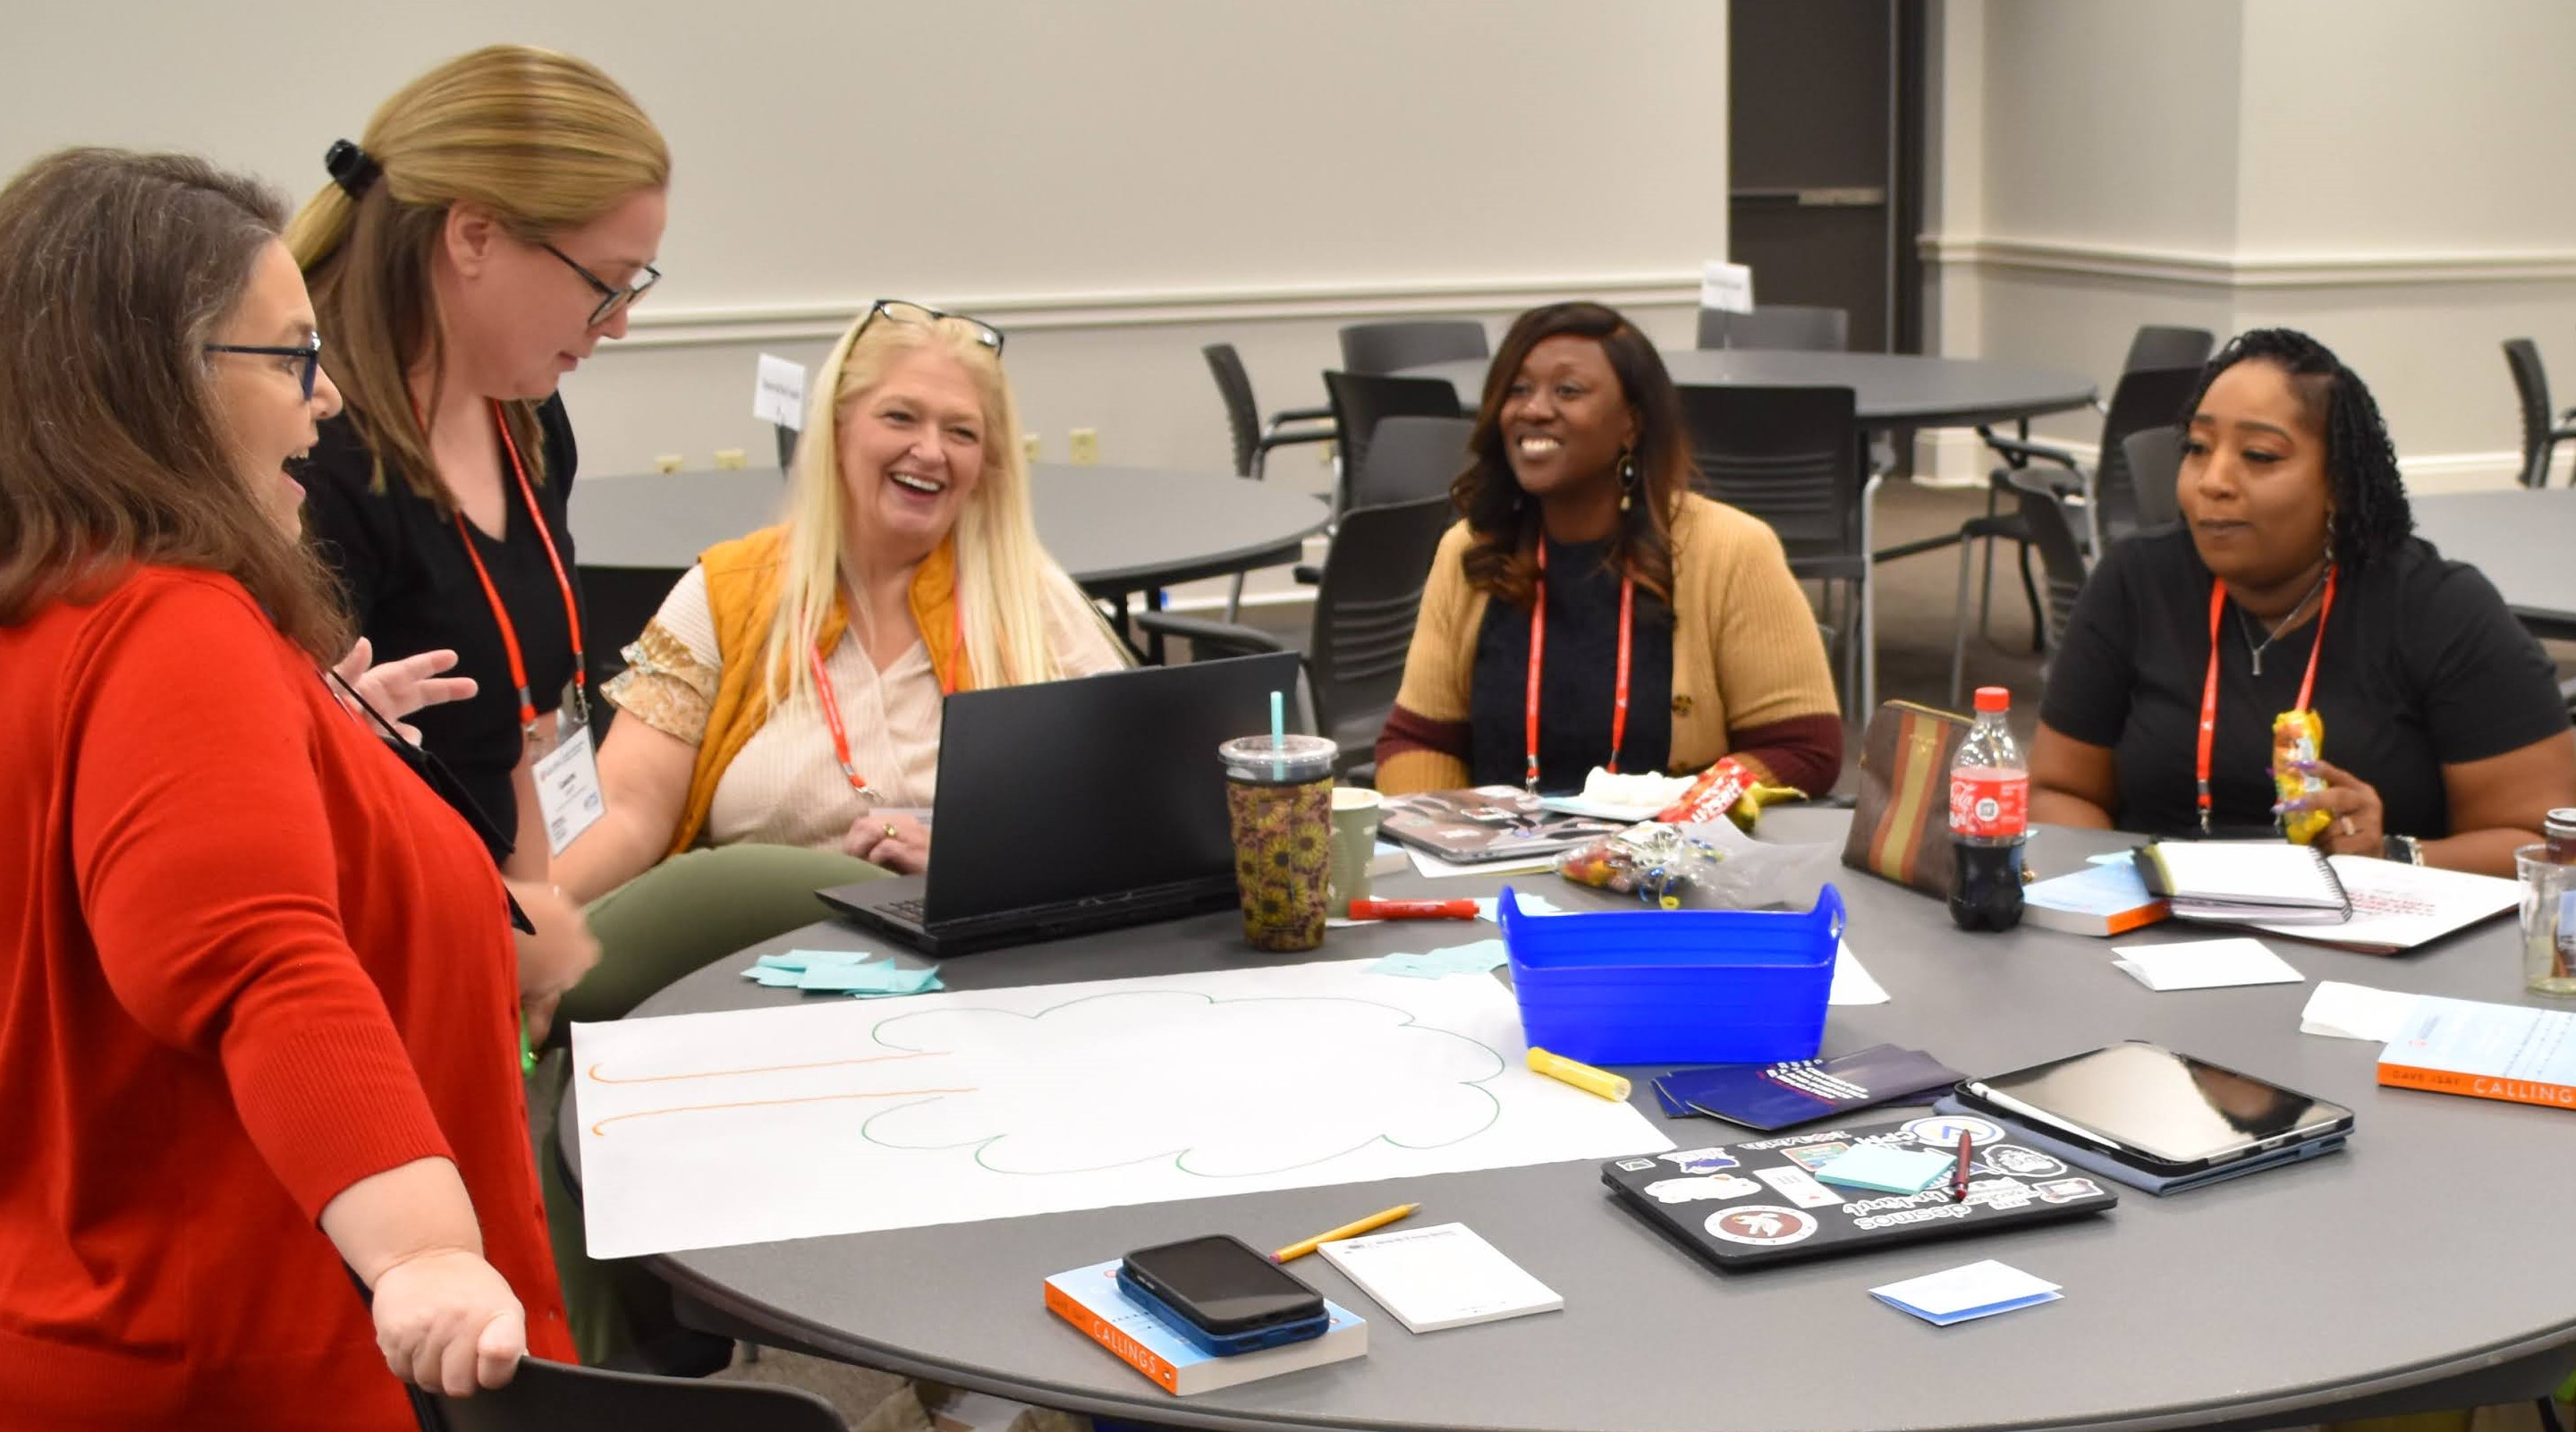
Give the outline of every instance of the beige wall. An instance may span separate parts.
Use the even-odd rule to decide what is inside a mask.
[[[2436,8],[2389,0],[2182,0],[2178,3],[2063,4],[2048,0],[1940,0],[1942,159],[1948,175],[1979,169],[1928,228],[1942,349],[2078,366],[2108,382],[2136,324],[2179,321],[2226,332],[2279,322],[2315,331],[2374,385],[2418,489],[2500,485],[2519,467],[2517,415],[2498,341],[2532,335],[2569,385],[2576,385],[2576,190],[2551,179],[2576,149],[2576,99],[2554,62],[2576,48],[2576,9],[2557,0],[2472,0]],[[1950,475],[1974,473],[1974,451],[1954,441],[1936,455]],[[2099,432],[2095,420],[2069,417],[2046,426],[2078,441]]]

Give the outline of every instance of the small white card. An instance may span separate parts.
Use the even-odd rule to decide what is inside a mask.
[[[2382,1043],[2394,1041],[2419,997],[2414,994],[2355,985],[2336,981],[2321,981],[2301,1013],[2301,1033]]]
[[[2114,946],[2114,964],[2150,989],[2158,992],[2265,984],[2302,982],[2304,975],[2256,939],[2240,937],[2166,944]]]
[[[2061,1287],[1993,1260],[1985,1261],[1870,1289],[1871,1296],[1940,1327],[2060,1299]]]
[[[604,803],[586,723],[573,720],[568,709],[561,717],[555,746],[533,763],[532,772],[552,856],[561,856],[571,843],[604,814]]]
[[[1752,271],[1749,266],[1711,259],[1703,264],[1700,303],[1701,308],[1749,314],[1754,308]]]
[[[1365,1236],[1321,1245],[1317,1251],[1411,1331],[1417,1334],[1563,1308],[1562,1298],[1460,1222]]]
[[[753,412],[756,419],[801,431],[805,411],[807,372],[804,366],[786,359],[765,353],[758,356]]]

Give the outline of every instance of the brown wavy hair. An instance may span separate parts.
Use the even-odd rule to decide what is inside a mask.
[[[138,563],[221,572],[242,584],[286,636],[322,662],[337,660],[350,644],[349,624],[318,561],[296,536],[279,529],[231,458],[204,349],[245,292],[257,258],[283,227],[284,205],[270,190],[189,156],[83,148],[39,158],[0,191],[0,623],[22,622],[53,600],[94,598]]]
[[[381,169],[358,198],[328,181],[307,201],[286,232],[288,245],[310,284],[321,328],[330,336],[325,359],[356,435],[376,460],[374,484],[380,491],[389,466],[418,494],[449,510],[453,503],[430,457],[428,437],[411,400],[407,374],[423,363],[442,382],[443,338],[431,288],[431,267],[451,206],[467,201],[492,212],[509,235],[532,245],[594,221],[635,192],[668,188],[671,165],[664,139],[629,94],[594,65],[553,51],[506,43],[476,50],[441,64],[388,97],[369,121],[358,144]],[[504,402],[504,417],[520,452],[544,463],[533,401]],[[436,386],[424,411],[438,411]]]
[[[1472,464],[1452,485],[1452,496],[1472,535],[1462,561],[1469,585],[1517,608],[1531,606],[1537,574],[1536,551],[1541,531],[1539,504],[1527,500],[1510,466],[1501,429],[1501,413],[1508,393],[1533,347],[1549,338],[1571,334],[1599,343],[1639,424],[1631,454],[1639,474],[1639,491],[1613,532],[1607,560],[1668,603],[1672,598],[1672,525],[1682,498],[1690,489],[1694,462],[1677,392],[1655,346],[1619,312],[1598,303],[1579,301],[1539,306],[1520,315],[1508,330],[1491,363],[1469,443]]]

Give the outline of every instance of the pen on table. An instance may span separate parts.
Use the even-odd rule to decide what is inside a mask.
[[[1322,1244],[1356,1237],[1406,1217],[1419,1208],[1418,1203],[1409,1203],[1388,1209],[1280,1249],[1270,1255],[1274,1262],[1283,1263],[1313,1253]]]
[[[1527,1066],[1534,1071],[1606,1099],[1624,1103],[1630,1096],[1633,1087],[1628,1079],[1532,1046],[1527,1053]]]
[[[1404,919],[1475,919],[1480,913],[1476,900],[1463,898],[1441,899],[1385,899],[1360,898],[1349,901],[1349,918],[1357,920]]]
[[[1953,1202],[1964,1202],[1972,1144],[1971,1136],[1964,1129],[1960,1135],[1956,1160],[1951,1180],[1951,1190]]]

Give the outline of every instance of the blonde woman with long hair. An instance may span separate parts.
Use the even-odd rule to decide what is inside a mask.
[[[604,340],[624,336],[629,306],[656,280],[671,162],[662,136],[626,91],[589,63],[544,49],[498,44],[451,59],[404,86],[379,107],[357,139],[329,147],[329,179],[295,216],[286,236],[331,343],[322,360],[347,401],[303,465],[309,527],[378,661],[451,650],[476,693],[414,717],[427,747],[456,775],[450,803],[474,805],[510,843],[494,853],[509,875],[545,886],[549,847],[530,766],[558,736],[558,707],[582,666],[576,561],[566,515],[576,448],[556,385]],[[574,686],[576,719],[589,694]]]
[[[929,860],[929,830],[908,812],[931,805],[945,693],[1100,673],[1126,664],[1123,648],[1036,537],[1018,418],[1001,362],[1002,334],[984,323],[898,301],[879,301],[841,338],[816,376],[817,407],[796,455],[785,522],[706,551],[626,653],[630,666],[605,691],[621,712],[598,757],[607,813],[557,861],[556,877],[581,899],[596,897],[692,846],[755,843],[840,851],[883,869],[918,872]]]

